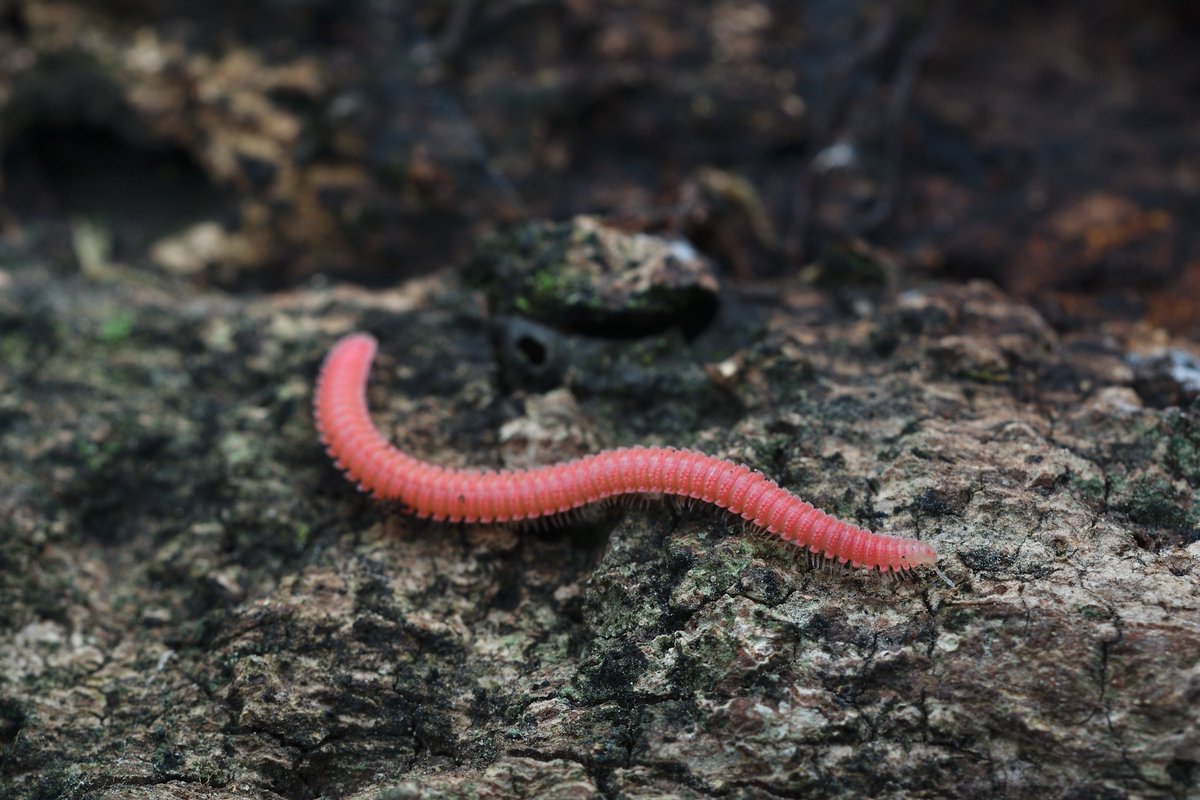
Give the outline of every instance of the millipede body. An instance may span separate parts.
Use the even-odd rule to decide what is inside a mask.
[[[614,496],[635,493],[657,493],[687,497],[714,504],[819,556],[855,567],[901,572],[927,565],[949,582],[937,567],[934,547],[917,539],[873,533],[828,515],[747,466],[694,451],[655,447],[633,447],[612,449],[564,463],[523,470],[448,469],[413,457],[392,446],[371,421],[366,398],[366,384],[378,344],[372,336],[358,332],[342,338],[327,355],[318,378],[314,403],[315,423],[328,452],[349,479],[378,498],[397,501],[420,517],[454,522],[483,523],[523,520],[561,513]]]

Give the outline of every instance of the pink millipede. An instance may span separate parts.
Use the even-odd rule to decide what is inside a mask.
[[[525,470],[501,471],[444,468],[412,457],[392,446],[371,422],[366,397],[366,385],[378,343],[370,335],[359,333],[344,337],[329,351],[318,376],[314,404],[315,424],[328,453],[349,479],[378,498],[399,501],[413,514],[441,521],[484,523],[522,520],[562,513],[618,495],[648,492],[680,496],[712,503],[820,557],[858,567],[898,573],[929,565],[947,584],[954,585],[937,567],[934,547],[917,539],[872,533],[824,513],[757,472],[739,464],[694,451],[671,448],[631,447],[607,450],[569,462]]]

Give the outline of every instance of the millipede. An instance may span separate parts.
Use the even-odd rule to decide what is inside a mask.
[[[936,550],[928,543],[917,539],[871,532],[829,515],[749,467],[692,450],[663,447],[627,447],[610,449],[567,462],[521,470],[493,470],[444,467],[415,458],[392,445],[371,421],[365,390],[378,345],[373,336],[356,332],[339,340],[326,356],[318,376],[314,400],[315,425],[328,454],[349,479],[378,499],[397,501],[411,514],[437,521],[469,523],[502,523],[558,515],[620,495],[647,493],[688,498],[717,506],[830,562],[900,574],[926,565],[950,586],[954,585],[938,567]]]

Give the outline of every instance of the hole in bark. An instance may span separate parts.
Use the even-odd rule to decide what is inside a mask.
[[[520,337],[516,343],[517,349],[525,355],[532,364],[539,365],[545,363],[547,354],[545,345],[530,336],[526,335]]]
[[[223,206],[221,195],[196,163],[181,149],[161,145],[133,144],[108,128],[87,124],[35,123],[9,143],[0,159],[4,179],[3,202],[23,222],[35,224],[81,217],[119,234],[121,239],[113,241],[114,257],[137,258],[158,238],[198,222],[219,216]]]
[[[136,263],[160,238],[203,221],[221,220],[229,207],[223,192],[214,185],[197,162],[180,145],[156,137],[142,115],[128,101],[121,87],[112,82],[105,67],[84,53],[70,50],[46,55],[21,78],[5,108],[4,130],[0,132],[0,205],[6,223],[22,227],[30,249],[50,258],[68,260],[70,237],[64,236],[63,225],[81,220],[98,233],[103,257]]]
[[[560,335],[550,329],[519,317],[496,317],[492,323],[492,337],[502,369],[504,381],[510,386],[520,386],[537,391],[546,391],[561,384],[564,365]]]

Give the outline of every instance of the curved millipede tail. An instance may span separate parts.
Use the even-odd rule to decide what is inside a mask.
[[[953,587],[952,581],[936,566],[936,552],[928,543],[910,538],[873,533],[830,516],[746,466],[693,451],[670,448],[631,447],[607,450],[574,461],[527,470],[501,471],[443,468],[407,455],[390,444],[371,421],[366,400],[366,386],[377,345],[375,338],[359,332],[342,338],[327,355],[317,381],[314,408],[315,424],[330,456],[349,479],[379,498],[399,501],[414,514],[437,520],[486,523],[528,519],[561,513],[618,495],[652,492],[701,500],[718,506],[825,559],[864,568],[897,573],[926,565]]]

